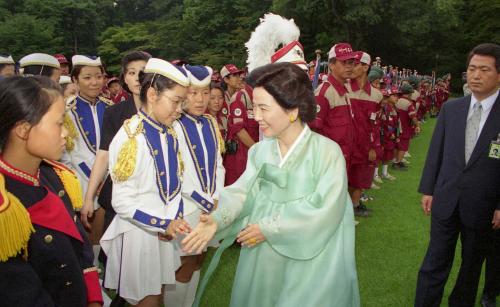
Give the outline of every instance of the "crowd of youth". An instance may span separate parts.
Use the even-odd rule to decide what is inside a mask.
[[[253,146],[271,134],[272,127],[261,120],[272,108],[259,102],[263,95],[252,87],[255,83],[245,70],[228,63],[218,71],[206,66],[194,66],[180,60],[169,62],[136,50],[123,57],[119,78],[108,76],[99,57],[74,55],[70,63],[63,55],[29,54],[16,63],[9,55],[0,57],[0,105],[2,128],[0,142],[0,231],[9,235],[2,242],[0,257],[2,271],[3,303],[13,306],[99,306],[110,301],[104,289],[115,289],[114,307],[126,303],[141,306],[192,306],[197,289],[207,247],[180,241],[218,207],[219,196],[223,187],[234,185],[251,164],[247,159]],[[355,215],[365,217],[372,214],[363,201],[370,200],[364,192],[396,177],[389,173],[389,167],[398,171],[407,169],[411,139],[420,133],[420,125],[429,116],[436,116],[450,93],[450,75],[437,79],[394,67],[381,67],[380,58],[373,62],[367,52],[353,50],[348,43],[337,43],[328,54],[328,73],[318,76],[316,62],[296,63],[310,82],[319,81],[314,91],[314,113],[286,113],[288,124],[308,123],[307,128],[338,143],[345,161],[348,191]],[[244,247],[253,247],[267,239],[251,225],[238,234],[237,241]],[[355,288],[348,306],[359,304],[354,268]],[[262,84],[278,73],[259,72]],[[219,247],[218,240],[210,240],[209,246]],[[101,265],[105,268],[99,278],[97,267]],[[271,87],[266,90],[279,101]],[[222,212],[221,223],[226,223]]]

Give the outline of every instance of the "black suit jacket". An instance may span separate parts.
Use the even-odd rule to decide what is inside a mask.
[[[467,165],[465,161],[465,135],[466,121],[472,96],[468,96],[447,102],[442,106],[429,149],[418,192],[428,195],[433,195],[432,216],[441,219],[449,218],[457,207],[462,221],[467,227],[478,228],[491,227],[491,222],[495,210],[500,210],[500,160],[488,157],[491,140],[496,140],[500,130],[500,96],[496,99],[475,146]]]

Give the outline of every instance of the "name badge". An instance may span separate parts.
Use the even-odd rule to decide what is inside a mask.
[[[500,141],[492,141],[490,145],[488,157],[491,158],[496,159],[500,159]]]
[[[247,117],[250,119],[254,119],[254,115],[253,110],[247,110]]]
[[[497,138],[498,139],[491,142],[490,145],[488,157],[491,158],[496,159],[500,159],[500,133],[499,133]]]

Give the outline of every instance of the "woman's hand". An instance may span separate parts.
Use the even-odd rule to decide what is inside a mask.
[[[163,241],[168,241],[176,238],[178,233],[179,234],[187,234],[191,231],[191,227],[190,226],[185,220],[181,219],[178,219],[171,221],[167,228],[166,233],[164,234],[159,234],[159,239]]]
[[[262,233],[258,224],[249,224],[248,226],[241,231],[240,232],[237,237],[237,242],[241,244],[244,247],[252,247],[266,240],[265,236]]]
[[[83,205],[80,211],[80,218],[83,225],[86,229],[90,231],[91,227],[89,220],[92,218],[94,210],[94,200],[92,199],[85,198],[83,204]]]
[[[211,215],[202,214],[200,217],[200,221],[193,231],[185,238],[182,241],[182,250],[187,253],[191,253],[195,252],[199,254],[202,252],[208,243],[214,236],[217,229],[217,225]]]

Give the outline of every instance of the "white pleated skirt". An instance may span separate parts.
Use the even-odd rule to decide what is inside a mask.
[[[137,227],[137,228],[116,235],[112,235],[117,217],[115,219],[106,232],[101,241],[101,245],[107,256],[107,261],[104,287],[111,289],[116,289],[119,295],[130,303],[134,305],[147,296],[161,294],[162,285],[175,284],[175,272],[180,266],[180,257],[178,253],[175,249],[173,243],[159,240],[157,233],[149,232]]]

